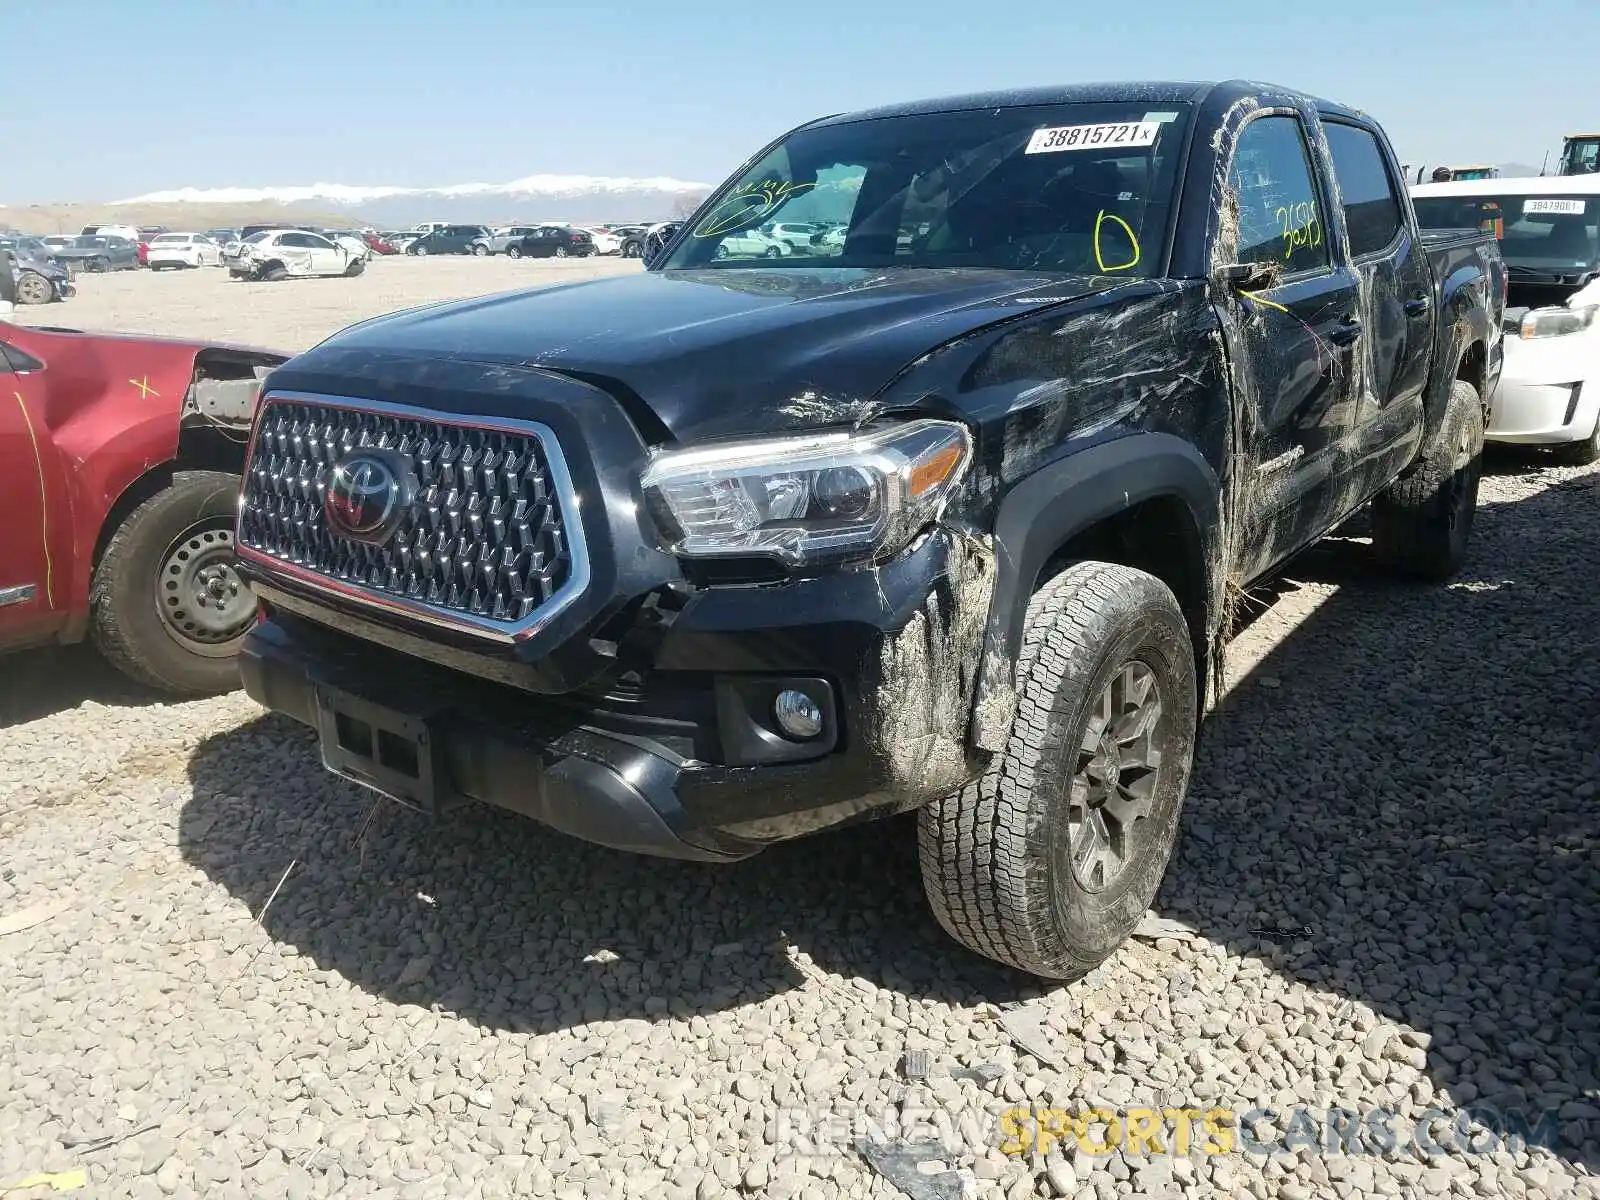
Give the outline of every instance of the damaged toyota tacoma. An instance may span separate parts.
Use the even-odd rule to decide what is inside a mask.
[[[758,152],[653,254],[641,274],[431,306],[358,324],[276,369],[265,384],[240,500],[236,546],[263,611],[240,656],[247,693],[317,730],[326,768],[430,813],[482,800],[611,848],[704,860],[739,860],[776,840],[916,809],[925,889],[942,926],[972,950],[1044,977],[1076,977],[1110,954],[1151,904],[1173,846],[1196,734],[1234,597],[1371,501],[1374,553],[1403,575],[1443,580],[1462,563],[1476,502],[1485,402],[1498,376],[1505,274],[1489,236],[1421,236],[1386,136],[1362,113],[1275,87],[1241,83],[1072,87],[960,97],[817,120]],[[752,253],[750,232],[776,220],[842,229],[842,236],[774,260]]]

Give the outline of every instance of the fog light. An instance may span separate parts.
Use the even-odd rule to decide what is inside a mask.
[[[820,707],[806,693],[796,690],[784,690],[778,694],[774,703],[774,715],[780,729],[786,736],[796,740],[806,740],[816,737],[823,729],[823,717]]]

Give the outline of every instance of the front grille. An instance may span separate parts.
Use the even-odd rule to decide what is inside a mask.
[[[238,540],[242,546],[278,561],[375,595],[462,616],[467,624],[498,623],[513,626],[531,619],[573,578],[574,560],[550,456],[560,452],[531,430],[465,426],[388,405],[377,411],[271,397],[263,402],[241,499]],[[360,448],[394,451],[411,464],[416,486],[411,502],[399,513],[392,535],[379,545],[353,540],[329,529],[322,505],[332,467],[345,455]]]

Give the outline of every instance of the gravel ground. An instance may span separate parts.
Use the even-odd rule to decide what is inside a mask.
[[[308,735],[238,696],[178,705],[154,703],[80,650],[7,659],[0,694],[0,1190],[33,1173],[85,1172],[93,1196],[867,1197],[900,1194],[850,1148],[853,1128],[944,1139],[953,1176],[910,1175],[912,1194],[1006,1196],[1515,1196],[1600,1195],[1600,1005],[1595,962],[1600,926],[1600,654],[1592,553],[1600,471],[1553,468],[1527,456],[1494,455],[1471,569],[1448,589],[1401,588],[1369,574],[1361,541],[1332,539],[1299,562],[1233,646],[1230,690],[1201,750],[1178,856],[1157,908],[1162,924],[1078,985],[1045,990],[966,955],[945,940],[923,906],[910,831],[895,822],[788,845],[742,865],[709,867],[626,857],[563,839],[509,815],[475,808],[438,827],[323,775]],[[293,348],[382,307],[629,264],[380,263],[363,279],[242,287],[208,275],[97,278],[51,320],[219,335]],[[1075,1107],[1093,1099],[1108,1108],[1271,1109],[1292,1153],[1171,1154],[1005,1156],[998,1113],[1012,1106]],[[1315,1151],[1290,1116],[1296,1107],[1397,1113],[1389,1154]],[[1476,1133],[1469,1154],[1445,1128],[1471,1105],[1551,1113],[1552,1150]],[[1431,1108],[1443,1154],[1418,1154],[1408,1134]]]

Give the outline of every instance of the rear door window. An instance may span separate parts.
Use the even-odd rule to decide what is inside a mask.
[[[1299,117],[1272,115],[1253,120],[1239,136],[1229,177],[1237,206],[1237,262],[1280,266],[1286,276],[1317,271],[1330,267],[1325,215],[1315,182],[1307,143]]]
[[[1398,192],[1376,137],[1369,130],[1337,122],[1323,122],[1344,209],[1351,254],[1355,257],[1378,253],[1391,245],[1400,231],[1402,222]]]

